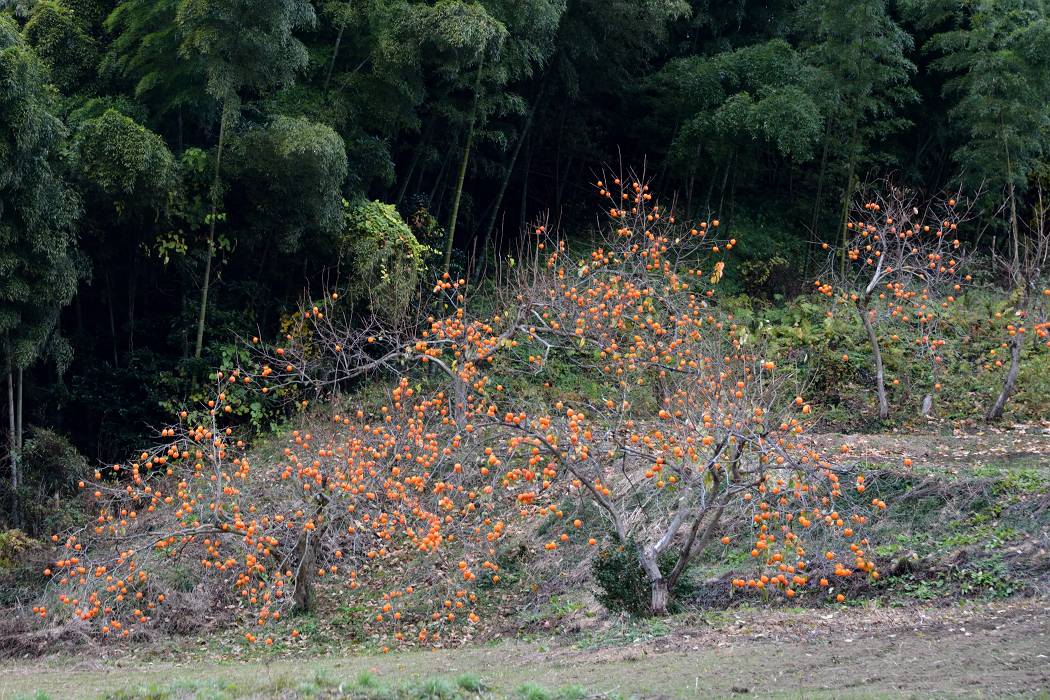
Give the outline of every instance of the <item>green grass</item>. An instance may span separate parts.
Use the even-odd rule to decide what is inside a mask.
[[[355,700],[480,700],[499,697],[489,690],[478,676],[471,674],[462,674],[454,678],[434,677],[415,682],[399,684],[383,683],[370,673],[364,671],[349,681],[340,681],[324,671],[318,671],[308,680],[296,681],[289,675],[258,685],[209,680],[201,681],[177,680],[164,684],[150,684],[145,686],[102,693],[98,697],[104,700],[235,700],[251,697],[276,697],[299,700],[313,698],[345,698]],[[523,700],[581,700],[594,696],[579,685],[551,689],[534,683],[524,683],[513,692],[513,697]],[[59,700],[56,696],[38,691],[32,695],[15,697],[26,700]]]
[[[882,612],[879,633],[867,632],[870,612],[884,606],[880,601],[861,601],[840,608],[834,622],[814,625],[813,609],[782,608],[773,613],[758,606],[708,614],[690,613],[657,621],[613,623],[591,637],[592,645],[570,647],[554,635],[529,643],[510,639],[496,646],[477,645],[435,650],[410,649],[377,655],[324,654],[305,649],[278,659],[227,657],[193,660],[175,653],[168,662],[145,662],[135,656],[109,654],[109,659],[51,658],[0,662],[0,698],[152,700],[278,698],[292,700],[349,698],[359,700],[576,700],[581,698],[658,697],[678,698],[750,696],[782,698],[812,697],[845,698],[901,697],[954,697],[992,690],[1008,695],[1050,682],[1034,642],[1050,631],[1039,601],[1009,607],[1023,611],[1004,619],[997,605],[961,605],[995,622],[997,630],[975,618],[965,624],[972,634],[945,633],[944,622],[955,625],[958,614],[933,605],[921,611]],[[861,653],[862,685],[843,666],[843,654]]]
[[[107,700],[180,700],[186,698],[197,700],[236,700],[247,697],[316,698],[351,698],[355,700],[464,700],[492,697],[479,677],[471,674],[462,674],[454,678],[434,677],[414,682],[401,684],[381,682],[377,677],[366,671],[349,680],[340,680],[326,670],[318,670],[306,680],[297,680],[291,675],[284,675],[260,684],[207,680],[200,681],[178,680],[163,684],[152,684],[103,693],[98,696]],[[585,697],[585,694],[571,696],[537,687],[548,698]],[[41,691],[29,697],[38,700],[52,697]]]

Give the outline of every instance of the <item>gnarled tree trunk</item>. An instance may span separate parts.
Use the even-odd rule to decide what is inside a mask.
[[[879,415],[883,420],[889,416],[889,407],[885,384],[885,375],[883,361],[877,335],[871,320],[867,304],[862,300],[857,302],[857,309],[868,338],[872,351],[874,360],[876,380],[876,385],[879,407]]]
[[[667,614],[670,600],[669,589],[666,579],[661,578],[651,582],[651,596],[650,609],[653,616],[662,616]]]
[[[670,599],[670,592],[667,580],[663,576],[659,568],[657,559],[658,555],[654,548],[649,548],[638,545],[638,552],[639,562],[648,579],[651,590],[650,613],[655,616],[667,615]]]
[[[1024,338],[1023,334],[1017,332],[1010,343],[1011,351],[1011,358],[1009,368],[1000,392],[992,406],[986,414],[986,421],[993,421],[1001,418],[1006,404],[1014,388],[1019,371]]]
[[[294,608],[296,612],[308,612],[312,609],[314,600],[314,580],[319,542],[319,537],[313,536],[308,531],[300,540],[296,548],[298,567],[296,572],[293,596]]]
[[[327,480],[321,485],[322,491],[316,496],[314,513],[312,519],[315,525],[313,530],[303,530],[294,550],[294,559],[296,563],[296,571],[293,594],[294,611],[299,612],[310,612],[314,605],[314,582],[317,569],[317,563],[322,540],[327,530],[327,520],[324,511],[329,502],[324,490]]]

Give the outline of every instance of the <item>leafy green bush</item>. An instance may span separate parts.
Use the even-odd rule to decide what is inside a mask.
[[[4,530],[0,528],[0,607],[12,605],[24,604],[28,595],[34,595],[41,583],[40,571],[42,567],[42,558],[48,550],[40,540],[32,538],[22,530],[14,529]]]
[[[806,243],[794,232],[786,228],[778,221],[769,222],[763,217],[738,219],[732,223],[731,235],[737,242],[733,250],[733,262],[727,265],[725,279],[722,283],[730,293],[742,292],[760,300],[776,300],[793,297],[804,290],[806,279]]]
[[[874,374],[871,351],[861,324],[853,307],[830,305],[826,299],[813,295],[800,295],[785,303],[767,303],[750,294],[724,298],[736,321],[748,330],[744,340],[764,342],[767,354],[780,358],[780,364],[793,366],[806,399],[821,408],[826,420],[842,430],[865,430],[878,427],[873,401]],[[993,289],[974,289],[964,294],[952,308],[943,333],[945,343],[940,353],[944,359],[937,378],[944,390],[937,393],[933,415],[950,420],[981,420],[987,407],[1000,389],[1005,368],[997,368],[991,360],[1002,355],[1005,337],[995,314],[1005,314],[1009,308],[1007,294]],[[929,364],[905,338],[892,343],[889,336],[896,331],[890,328],[883,333],[882,352],[894,421],[915,419],[922,396],[933,390]],[[1040,418],[1045,411],[1045,396],[1050,394],[1050,353],[1030,343],[1024,356],[1015,392],[1007,405],[1007,419],[1024,421]]]
[[[316,254],[327,255],[339,234],[342,221],[342,189],[348,166],[343,140],[330,126],[304,118],[278,115],[265,124],[237,134],[232,138],[228,163],[231,175],[227,205],[231,210],[240,209],[240,216],[230,216],[231,230],[240,229],[239,240],[243,246],[252,237],[251,245],[261,249],[272,243],[283,255],[306,249]]]
[[[88,462],[66,437],[50,430],[35,427],[25,441],[21,454],[23,479],[20,496],[26,528],[31,534],[48,534],[67,528],[82,518],[83,514],[79,501],[75,497],[78,481],[88,474]]]
[[[114,108],[107,108],[101,115],[86,120],[78,128],[74,140],[81,177],[91,189],[113,199],[121,210],[137,206],[162,205],[170,199],[177,188],[178,172],[176,161],[161,137]]]
[[[0,530],[0,572],[7,572],[21,560],[21,556],[29,549],[39,546],[41,544],[20,530],[12,529],[10,530]]]
[[[419,242],[393,205],[372,201],[362,200],[351,204],[346,204],[346,222],[342,243],[343,251],[350,254],[356,278],[351,289],[354,294],[370,300],[374,311],[389,316],[397,316],[405,311],[417,290],[431,249]]]
[[[592,575],[598,588],[595,594],[598,601],[610,612],[625,612],[634,617],[645,617],[650,615],[651,587],[638,559],[637,549],[634,543],[612,545],[602,549],[592,561]],[[692,591],[685,575],[680,578],[671,594],[671,613],[679,602],[687,598]],[[677,560],[677,553],[667,550],[659,557],[658,564],[664,577],[670,574]]]
[[[780,255],[775,254],[767,258],[747,260],[740,264],[740,275],[745,292],[750,295],[765,298],[771,298],[779,291],[790,287],[793,283],[793,278],[796,273],[787,259]]]

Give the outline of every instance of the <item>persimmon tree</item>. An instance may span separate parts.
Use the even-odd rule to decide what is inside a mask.
[[[943,365],[947,310],[957,299],[964,285],[973,280],[965,271],[966,256],[958,235],[958,226],[969,217],[970,208],[951,195],[921,201],[917,193],[884,182],[870,188],[855,204],[846,225],[845,250],[838,250],[826,243],[821,246],[832,253],[825,274],[814,283],[819,292],[854,310],[864,330],[870,349],[880,419],[889,417],[890,407],[883,350],[887,342],[908,342],[929,368],[929,388],[921,401],[921,414],[928,415],[932,409],[933,393],[941,388],[939,379]]]
[[[420,394],[405,377],[395,382],[384,403],[370,416],[360,410],[331,415],[314,430],[292,430],[278,456],[255,464],[231,428],[221,428],[222,418],[233,410],[227,401],[228,385],[254,381],[245,373],[216,374],[218,392],[203,412],[182,412],[179,423],[161,430],[162,443],[130,463],[97,470],[91,482],[81,484],[97,505],[95,520],[79,530],[55,537],[63,552],[45,572],[66,616],[96,623],[102,635],[126,636],[155,620],[180,575],[208,581],[212,607],[236,601],[260,628],[293,611],[313,608],[316,582],[323,579],[352,592],[371,570],[400,571],[405,585],[385,591],[375,613],[375,623],[391,622],[399,639],[409,623],[420,641],[439,638],[443,628],[458,621],[476,622],[474,580],[497,566],[486,558],[506,526],[491,516],[493,484],[484,483],[473,461],[469,471],[462,464],[481,453],[468,432],[457,432],[444,393]],[[414,594],[434,611],[403,620],[398,605]],[[33,611],[43,617],[55,613],[42,604]],[[248,630],[247,640],[273,642]]]
[[[433,298],[446,315],[421,317],[418,325],[385,325],[339,313],[337,293],[300,311],[300,321],[278,346],[265,346],[255,338],[257,364],[216,374],[215,397],[197,411],[182,411],[176,424],[160,430],[161,444],[128,463],[98,470],[91,481],[80,484],[96,504],[96,521],[81,530],[54,537],[64,552],[45,572],[57,599],[76,619],[97,621],[102,634],[130,635],[136,627],[151,623],[178,575],[208,582],[213,606],[234,598],[263,626],[290,611],[313,609],[317,580],[356,590],[369,570],[389,583],[399,571],[404,584],[384,592],[373,622],[401,640],[409,626],[418,642],[440,639],[446,626],[477,621],[475,582],[481,574],[498,584],[494,544],[506,531],[506,522],[494,513],[493,492],[499,476],[485,465],[494,459],[470,420],[495,411],[484,399],[486,379],[478,370],[510,336],[485,322],[467,320],[462,282],[445,278],[436,284]],[[233,426],[222,427],[239,413],[233,404],[244,386],[306,406],[310,397],[333,398],[347,381],[374,372],[394,379],[385,401],[368,411],[305,416],[303,429],[293,430],[279,456],[255,464]],[[425,370],[410,384],[408,369],[435,366],[441,381],[428,381]],[[45,604],[34,611],[46,618],[50,612]],[[412,330],[416,341],[401,346]],[[248,631],[249,642],[261,639]]]
[[[690,227],[677,222],[671,210],[658,204],[643,181],[614,179],[609,186],[599,181],[598,192],[608,203],[608,223],[595,251],[575,257],[563,240],[541,243],[537,265],[523,268],[515,302],[530,309],[533,318],[525,340],[533,350],[527,358],[539,373],[555,352],[595,379],[595,395],[539,408],[511,404],[499,424],[519,433],[508,441],[509,482],[521,491],[518,501],[543,513],[553,494],[563,489],[592,500],[620,544],[633,546],[651,587],[650,612],[666,613],[675,585],[692,559],[724,531],[727,512],[753,523],[754,540],[747,548],[767,573],[734,584],[753,589],[776,588],[792,598],[802,587],[828,585],[828,580],[811,577],[813,551],[823,551],[828,561],[835,559],[834,546],[853,542],[869,513],[842,513],[835,503],[850,468],[814,446],[805,436],[805,423],[811,411],[788,372],[779,372],[774,363],[716,303],[714,290],[725,272],[725,255],[737,241],[716,240],[717,220]],[[856,544],[856,566],[837,568],[839,575],[877,574]],[[675,552],[673,569],[662,572],[659,561],[666,552]],[[545,547],[555,552],[560,543],[551,540]]]
[[[993,247],[993,261],[1009,281],[1011,310],[1005,315],[997,313],[993,322],[999,324],[1006,337],[999,348],[991,350],[985,364],[987,369],[1006,367],[1000,390],[986,413],[986,420],[993,421],[1001,418],[1006,405],[1015,388],[1025,350],[1026,338],[1033,337],[1033,349],[1050,348],[1050,284],[1047,279],[1047,267],[1050,262],[1050,224],[1047,220],[1047,208],[1040,185],[1031,222],[1016,225],[1020,231],[1014,243],[1015,253],[1005,258],[995,254]],[[1005,361],[999,354],[1000,350],[1009,352],[1009,358]]]
[[[302,307],[297,324],[274,346],[255,339],[252,365],[216,373],[215,396],[200,411],[182,411],[176,424],[161,430],[161,444],[123,465],[101,470],[83,488],[96,504],[96,521],[57,538],[63,552],[46,572],[63,608],[108,634],[128,635],[155,619],[177,574],[210,583],[217,603],[232,600],[260,629],[246,632],[248,641],[273,641],[266,628],[292,611],[313,608],[318,580],[335,596],[382,590],[369,623],[381,636],[424,644],[448,637],[458,625],[478,622],[480,588],[502,584],[496,549],[506,537],[533,540],[556,562],[596,550],[600,535],[634,550],[651,588],[650,612],[663,615],[690,560],[717,540],[725,548],[731,528],[752,531],[744,546],[755,562],[754,576],[733,580],[734,587],[755,591],[777,590],[790,598],[809,588],[833,593],[837,582],[851,576],[878,577],[861,530],[884,502],[840,498],[846,488],[865,492],[864,477],[847,463],[848,449],[829,454],[806,436],[811,410],[793,380],[718,306],[715,292],[735,241],[716,240],[717,221],[680,225],[639,180],[623,184],[618,179],[597,187],[609,206],[597,249],[580,257],[540,226],[532,250],[506,275],[494,314],[477,314],[462,280],[441,277],[413,320],[357,317],[340,308],[337,292]],[[227,420],[236,416],[234,385],[298,403],[304,420],[274,456],[251,452]],[[592,394],[540,402],[510,389],[524,377],[543,377],[555,359],[594,379]],[[346,407],[338,393],[369,374],[390,384],[382,403]],[[583,535],[583,517],[591,518],[599,532]],[[675,565],[663,572],[659,561],[671,553]]]

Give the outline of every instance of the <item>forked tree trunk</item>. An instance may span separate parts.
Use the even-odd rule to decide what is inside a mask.
[[[662,616],[667,614],[670,600],[670,592],[667,580],[663,576],[658,564],[656,552],[652,549],[640,546],[637,551],[640,564],[647,577],[651,589],[650,614],[654,616]]]
[[[1009,368],[1000,392],[992,406],[986,414],[986,421],[993,421],[1001,418],[1006,404],[1014,388],[1019,371],[1024,337],[1022,333],[1016,333],[1011,342],[1011,356]]]
[[[885,377],[883,361],[877,335],[871,321],[866,303],[859,301],[856,306],[868,338],[874,358],[877,391],[879,407],[879,418],[884,419],[889,417],[889,408],[885,384]]]
[[[314,583],[319,537],[306,533],[297,546],[297,558],[299,563],[296,574],[293,595],[293,604],[295,612],[308,612],[313,608],[314,598]]]

